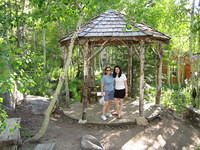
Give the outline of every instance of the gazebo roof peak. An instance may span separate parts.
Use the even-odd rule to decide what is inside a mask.
[[[108,39],[120,39],[118,40],[125,39],[131,41],[137,41],[138,38],[138,42],[141,38],[150,38],[150,39],[169,43],[168,42],[171,38],[165,34],[158,31],[154,29],[148,25],[142,23],[138,23],[128,22],[125,16],[119,12],[111,9],[106,11],[93,19],[88,23],[80,28],[77,38],[78,40],[85,39],[91,40],[93,39],[97,40]],[[60,40],[60,43],[63,45],[71,39],[72,35],[71,33]]]

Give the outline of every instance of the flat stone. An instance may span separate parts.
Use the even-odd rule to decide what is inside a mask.
[[[95,136],[89,135],[84,135],[83,137],[82,135],[80,146],[81,150],[104,150],[103,146],[101,144],[97,139],[98,138],[93,137]]]
[[[163,138],[162,135],[158,135],[157,139],[160,145],[163,147],[165,146],[166,142]]]
[[[148,119],[146,119],[143,117],[137,117],[136,120],[137,125],[143,126],[147,126],[149,124],[147,120]]]
[[[54,143],[46,143],[44,144],[38,144],[35,148],[34,150],[56,150],[56,144]]]
[[[31,111],[32,113],[37,115],[44,114],[45,110],[48,108],[49,102],[49,98],[47,98],[39,96],[27,95],[25,98],[25,100],[26,104],[31,106]]]
[[[21,144],[21,140],[20,131],[18,127],[17,129],[18,124],[19,126],[20,124],[21,119],[19,118],[9,118],[7,121],[7,126],[5,130],[0,133],[0,147],[6,146],[7,145],[9,146]]]

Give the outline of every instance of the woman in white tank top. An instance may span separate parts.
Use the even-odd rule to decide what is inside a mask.
[[[120,67],[119,66],[115,66],[114,69],[113,73],[114,81],[115,85],[114,83],[114,90],[115,88],[114,95],[114,99],[116,106],[116,113],[118,117],[116,118],[120,119],[121,117],[123,106],[123,101],[124,97],[127,97],[128,96],[128,92],[127,79],[125,75],[126,74],[123,74]]]

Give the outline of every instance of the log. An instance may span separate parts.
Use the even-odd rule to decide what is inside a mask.
[[[200,110],[192,107],[193,106],[186,106],[185,108],[191,113],[195,116],[200,118]]]

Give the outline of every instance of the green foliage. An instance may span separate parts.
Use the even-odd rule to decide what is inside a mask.
[[[182,106],[191,105],[191,87],[182,87],[181,89],[176,85],[172,87],[170,87],[164,84],[163,86],[161,98],[161,105],[163,105],[165,107],[170,108],[175,110],[179,113],[183,111],[184,111],[184,107]],[[147,85],[147,89],[146,87],[145,92],[146,96],[145,99],[152,102],[155,102],[155,96],[156,90],[155,86],[153,86]]]
[[[195,11],[194,24],[190,30],[190,15],[189,0],[173,1],[175,0],[158,0],[154,1],[144,0],[136,0],[132,1],[122,0],[79,0],[75,1],[71,0],[53,0],[49,1],[37,0],[30,0],[28,4],[21,1],[8,0],[10,1],[0,1],[0,89],[0,93],[4,93],[12,91],[16,84],[18,88],[22,93],[45,96],[51,96],[56,87],[63,66],[64,50],[59,47],[58,40],[66,34],[71,33],[75,29],[77,21],[81,13],[85,13],[84,20],[85,24],[94,17],[107,10],[112,9],[120,10],[127,14],[127,19],[128,23],[124,31],[130,30],[137,31],[131,24],[137,22],[145,23],[150,25],[156,29],[169,35],[172,37],[170,44],[164,47],[169,53],[166,58],[171,59],[170,55],[173,55],[172,51],[179,53],[187,52],[189,49],[189,43],[188,36],[191,31],[195,34],[196,42],[194,42],[194,51],[198,52],[199,48],[198,44],[199,24],[199,11]],[[72,63],[68,72],[69,80],[69,88],[72,92],[73,100],[80,100],[80,92],[83,76],[83,56],[82,47],[75,47],[73,54]],[[190,87],[182,88],[183,89],[165,87],[163,90],[163,105],[176,109],[181,109],[181,104],[190,104]],[[145,78],[148,85],[146,92],[146,99],[153,101],[155,97],[155,87],[149,85],[153,85],[155,80],[154,73],[155,56],[151,48],[155,48],[152,46],[148,51],[146,57],[146,74]],[[119,64],[125,73],[127,69],[127,58],[123,53],[128,49],[125,47],[114,47],[110,46],[105,50],[109,58],[112,57],[111,66]],[[96,72],[96,81],[95,85],[99,85],[102,71],[101,65],[98,61],[95,66]],[[139,67],[139,62],[135,59],[134,66]],[[175,61],[170,61],[170,65],[176,66]],[[46,49],[46,59],[44,59],[44,52]],[[138,78],[138,71],[136,71],[135,77]],[[100,59],[98,55],[96,61]]]
[[[199,146],[194,150],[200,150],[200,146]]]
[[[5,129],[7,125],[6,121],[8,116],[6,112],[3,108],[2,106],[3,100],[4,99],[0,98],[0,132],[1,132]]]
[[[72,96],[73,98],[71,102],[73,103],[75,101],[80,101],[81,97],[80,98],[81,87],[82,81],[78,79],[72,79],[74,80],[70,80],[69,82],[69,86],[71,93],[72,91]]]

